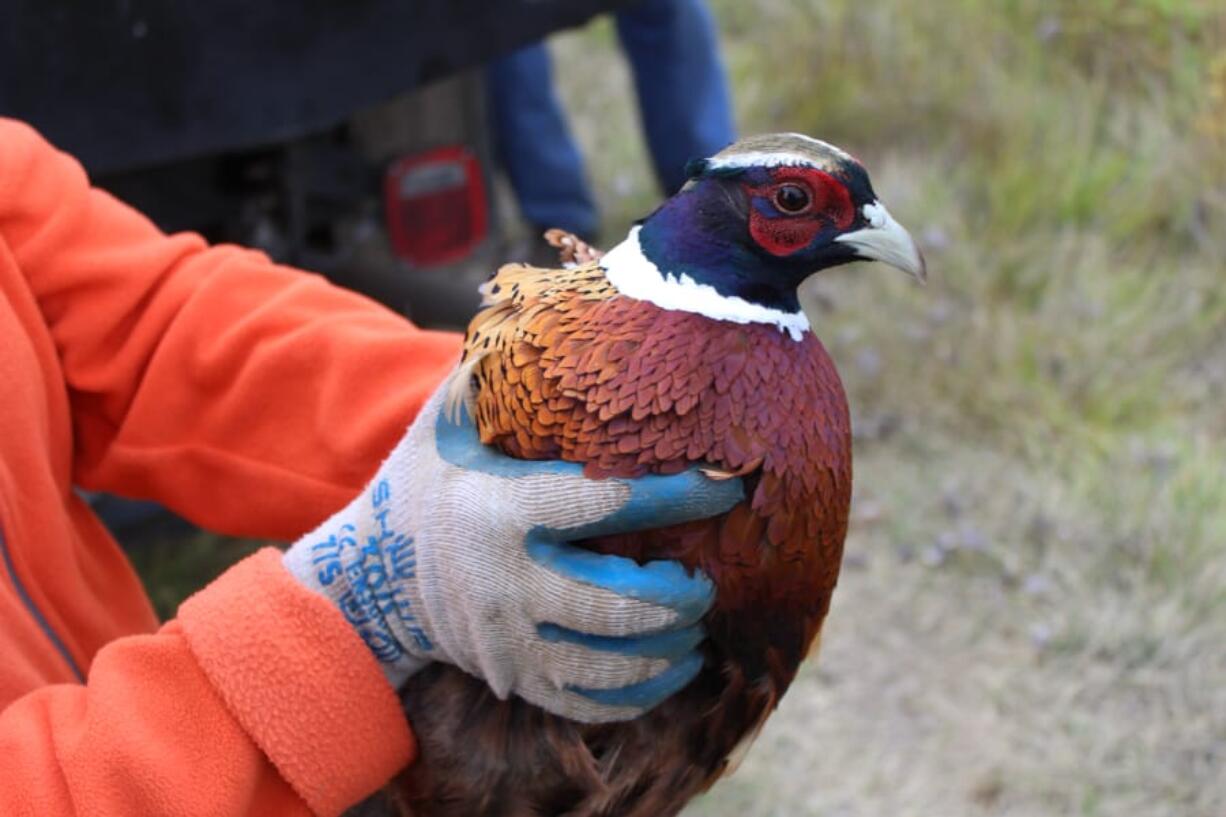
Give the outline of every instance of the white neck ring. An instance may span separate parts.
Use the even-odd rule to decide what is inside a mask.
[[[623,295],[652,303],[664,309],[700,314],[711,319],[742,324],[756,323],[773,325],[789,334],[793,340],[800,341],[811,328],[803,311],[788,312],[752,303],[740,297],[723,295],[712,286],[699,283],[685,273],[679,275],[661,270],[643,254],[639,238],[640,226],[633,226],[625,240],[604,255],[600,262],[610,283]]]

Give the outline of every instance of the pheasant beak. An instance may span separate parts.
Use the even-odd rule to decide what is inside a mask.
[[[913,238],[889,213],[880,203],[875,201],[864,206],[862,211],[868,223],[864,228],[838,236],[834,240],[848,245],[854,249],[858,257],[865,260],[877,260],[909,273],[921,283],[925,282],[927,277],[925,260]]]

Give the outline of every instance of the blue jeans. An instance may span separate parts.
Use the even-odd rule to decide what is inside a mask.
[[[702,0],[643,0],[615,14],[620,42],[632,68],[643,127],[657,178],[666,195],[675,192],[685,182],[684,165],[689,159],[709,156],[735,139],[727,77],[720,59],[714,20]],[[491,62],[486,71],[497,154],[507,173],[525,220],[538,227],[558,226],[581,235],[593,236],[600,222],[579,149],[573,139],[553,87],[551,63],[545,45],[538,43]]]

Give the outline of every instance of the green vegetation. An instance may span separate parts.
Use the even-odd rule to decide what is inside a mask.
[[[884,202],[925,247],[932,281],[924,290],[885,268],[849,268],[821,275],[807,304],[819,335],[838,360],[850,393],[857,436],[856,497],[848,560],[819,661],[806,670],[740,771],[687,812],[690,817],[941,815],[1218,815],[1226,812],[1226,367],[1226,13],[1213,2],[1059,2],[776,0],[752,3],[717,2],[744,131],[799,130],[834,142],[862,157]],[[614,38],[603,23],[560,42],[570,102],[615,234],[655,198]]]
[[[858,2],[839,0],[742,4],[718,2],[745,131],[801,130],[835,142],[862,156],[886,205],[917,235],[929,258],[932,283],[923,291],[885,269],[856,268],[823,276],[813,289],[810,316],[844,372],[858,431],[857,493],[848,569],[827,630],[824,656],[800,681],[740,773],[687,813],[694,817],[722,815],[1217,815],[1226,808],[1226,394],[1226,9],[1212,2]]]
[[[214,579],[229,566],[258,549],[264,543],[218,536],[204,532],[183,532],[175,530],[148,534],[136,537],[137,542],[127,541],[129,557],[142,577],[158,615],[164,620],[172,618],[182,601],[190,594]]]

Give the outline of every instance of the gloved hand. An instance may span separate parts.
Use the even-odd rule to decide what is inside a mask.
[[[517,461],[481,444],[469,418],[453,423],[441,409],[447,381],[434,394],[362,495],[286,551],[284,564],[304,585],[332,599],[373,651],[394,687],[432,660],[447,661],[481,678],[502,698],[514,694],[572,720],[595,722],[634,718],[685,686],[700,670],[701,619],[713,599],[713,587],[705,575],[689,575],[677,562],[655,562],[640,566],[626,558],[594,554],[569,545],[566,540],[658,527],[723,513],[743,498],[740,480],[712,481],[695,471],[629,480],[587,480],[578,463]]]

